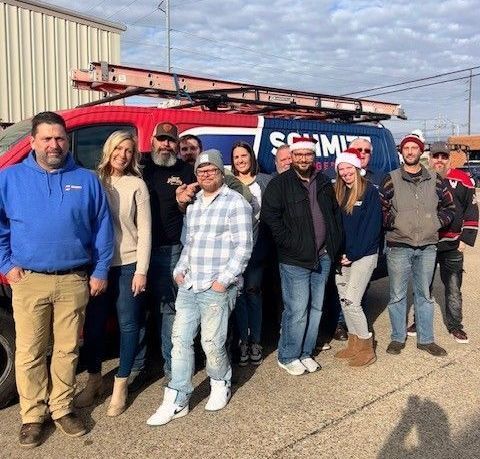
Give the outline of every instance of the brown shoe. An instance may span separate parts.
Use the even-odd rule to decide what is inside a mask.
[[[81,408],[88,407],[94,404],[96,399],[102,395],[103,391],[103,381],[101,373],[89,373],[86,385],[82,391],[78,394],[76,396],[74,400],[74,404],[76,408]]]
[[[36,447],[40,445],[42,440],[43,423],[26,423],[21,426],[19,437],[19,442],[22,447],[27,448],[32,448]]]
[[[446,350],[435,343],[431,343],[427,344],[417,344],[417,348],[421,350],[423,350],[427,352],[433,356],[440,357],[446,356],[447,354]]]
[[[405,343],[400,342],[396,341],[391,341],[386,350],[387,353],[394,355],[398,355],[402,352],[400,351],[405,348]]]
[[[356,346],[357,351],[356,355],[349,361],[349,365],[353,367],[360,367],[367,366],[375,362],[377,358],[375,353],[373,337],[366,339],[358,338],[357,348]]]
[[[353,358],[357,353],[358,352],[357,347],[358,341],[359,339],[357,335],[351,334],[349,332],[348,337],[347,347],[337,352],[335,355],[336,358],[345,359]]]
[[[341,323],[340,322],[337,326],[333,336],[335,340],[342,341],[347,341],[348,339],[348,335],[347,330],[345,325]]]
[[[70,413],[54,421],[56,426],[65,434],[72,437],[79,437],[87,433],[87,429],[84,425],[81,419],[74,413]]]

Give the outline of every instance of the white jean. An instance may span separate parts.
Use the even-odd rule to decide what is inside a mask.
[[[341,266],[341,274],[336,274],[335,279],[340,299],[341,306],[349,333],[353,334],[362,339],[367,339],[371,336],[368,330],[367,320],[361,304],[363,296],[370,280],[372,274],[377,264],[378,254],[369,255],[355,261],[350,266]]]

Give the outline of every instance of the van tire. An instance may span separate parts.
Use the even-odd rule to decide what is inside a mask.
[[[15,368],[14,362],[15,350],[15,329],[13,317],[9,311],[0,308],[0,408],[3,408],[9,404],[16,395]]]

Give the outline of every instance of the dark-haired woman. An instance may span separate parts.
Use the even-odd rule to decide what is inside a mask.
[[[233,145],[231,156],[232,172],[242,183],[248,187],[253,196],[251,203],[254,217],[253,236],[254,246],[251,258],[244,273],[244,285],[243,290],[237,301],[235,308],[236,322],[240,340],[240,366],[245,366],[249,361],[255,365],[259,365],[263,360],[261,342],[262,314],[262,294],[261,287],[265,261],[269,245],[265,233],[265,228],[259,222],[262,196],[271,177],[258,171],[258,164],[252,148],[247,142],[238,142]]]

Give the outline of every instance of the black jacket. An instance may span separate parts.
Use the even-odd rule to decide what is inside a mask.
[[[313,223],[310,207],[308,192],[293,168],[273,178],[268,185],[262,198],[261,220],[269,226],[277,247],[279,262],[309,269],[316,269],[319,259],[315,246],[315,239]],[[317,199],[326,224],[326,249],[332,261],[332,264],[336,262],[343,239],[340,210],[335,197],[332,185],[325,175],[319,172],[315,179],[317,183]]]

